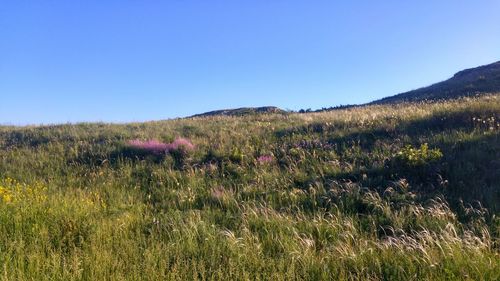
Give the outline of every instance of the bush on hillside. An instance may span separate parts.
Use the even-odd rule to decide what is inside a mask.
[[[406,178],[417,185],[423,184],[432,186],[440,171],[440,161],[443,156],[442,152],[437,148],[433,149],[429,149],[428,144],[426,143],[420,145],[418,148],[408,145],[395,154],[391,162],[391,169],[395,172],[397,176]]]

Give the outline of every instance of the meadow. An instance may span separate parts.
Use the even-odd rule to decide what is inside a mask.
[[[362,106],[315,113],[282,113],[200,117],[143,123],[123,124],[89,123],[24,127],[2,126],[0,132],[0,280],[500,280],[500,94],[445,101]]]

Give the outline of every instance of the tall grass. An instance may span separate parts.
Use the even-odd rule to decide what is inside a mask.
[[[3,280],[357,280],[500,280],[500,160],[500,96],[491,95],[444,102],[370,106],[307,114],[269,114],[234,117],[220,116],[120,125],[99,123],[34,127],[0,127],[0,275]],[[157,140],[156,144],[173,144],[180,138],[190,147],[170,154],[129,149],[132,140]]]

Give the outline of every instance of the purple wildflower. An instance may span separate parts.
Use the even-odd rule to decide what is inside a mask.
[[[190,151],[194,150],[195,146],[187,139],[183,138],[178,138],[171,143],[164,143],[157,140],[149,140],[145,141],[137,140],[130,140],[128,143],[129,146],[133,148],[145,151],[150,153],[159,155],[160,154],[165,154],[174,151],[181,150],[186,151]]]
[[[169,146],[168,149],[169,151],[174,150],[178,150],[183,149],[181,150],[191,151],[195,149],[195,147],[188,139],[184,138],[177,138],[175,141],[167,145]]]
[[[265,155],[258,157],[257,160],[259,163],[260,164],[266,164],[272,162],[274,159],[274,157],[270,155]]]
[[[165,143],[163,143],[157,140],[149,140],[145,141],[137,140],[132,140],[128,142],[128,145],[133,148],[146,151],[155,154],[161,154],[167,152],[169,145]]]

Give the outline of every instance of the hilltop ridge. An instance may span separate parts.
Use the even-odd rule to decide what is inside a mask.
[[[500,93],[500,60],[494,63],[477,67],[462,70],[454,74],[450,79],[433,84],[428,86],[376,100],[365,105],[376,104],[385,104],[405,102],[410,102],[426,100],[443,100],[475,95],[479,94]],[[224,109],[211,111],[190,116],[187,118],[198,117],[227,116],[240,116],[265,113],[285,113],[286,111],[275,106],[265,106],[261,107],[246,107],[231,109]],[[359,105],[342,105],[324,108],[316,110],[300,110],[299,113],[318,112],[349,108],[364,105]]]
[[[433,84],[429,86],[391,96],[387,97],[372,102],[369,104],[383,104],[410,101],[449,99],[480,94],[500,92],[500,60],[494,63],[473,68],[466,69],[458,72],[449,79],[444,81]]]
[[[228,109],[216,110],[203,113],[190,116],[191,117],[200,117],[221,116],[240,116],[253,114],[270,113],[285,113],[285,111],[277,107],[273,106],[265,106],[263,107],[245,107],[232,109]]]

